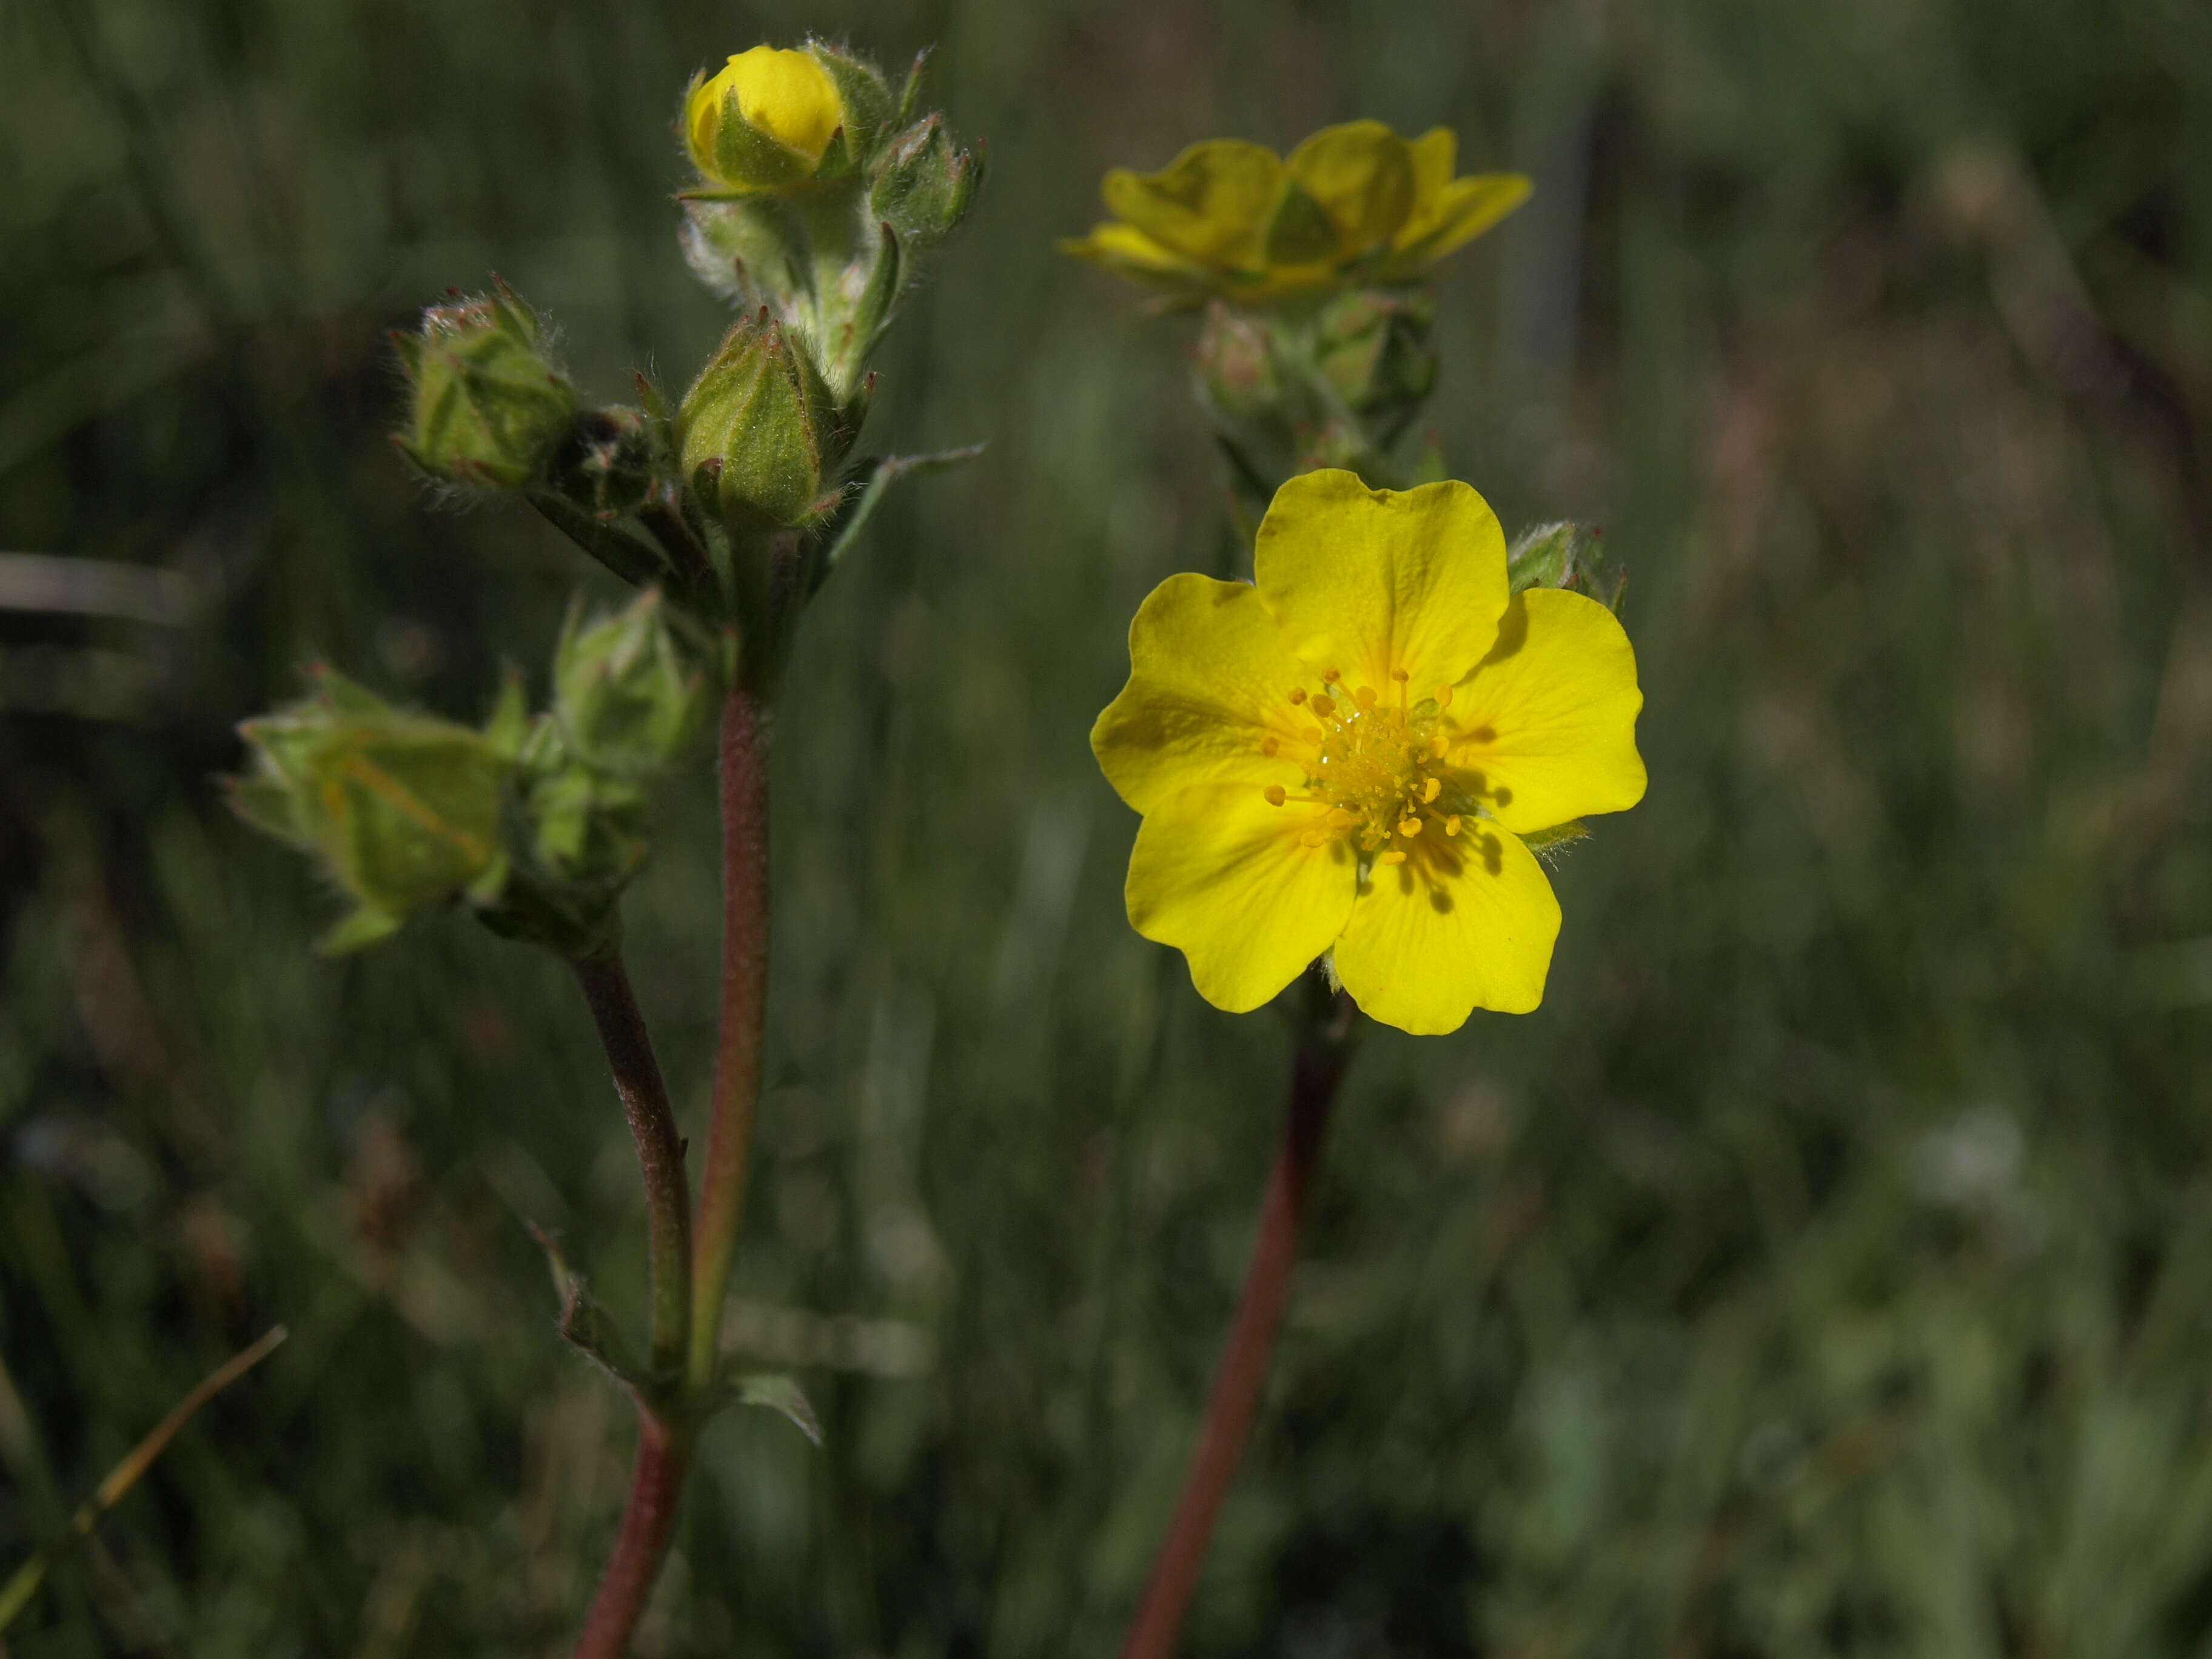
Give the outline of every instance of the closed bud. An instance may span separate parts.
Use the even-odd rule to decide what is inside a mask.
[[[1437,357],[1431,343],[1434,303],[1427,295],[1402,295],[1357,290],[1340,297],[1323,311],[1317,322],[1316,348],[1318,367],[1349,408],[1360,414],[1394,419],[1409,418],[1433,392],[1437,373]]]
[[[968,211],[980,179],[981,167],[976,156],[956,147],[941,116],[933,112],[895,138],[872,164],[869,202],[875,219],[890,226],[912,257],[926,250],[954,230]]]
[[[428,473],[452,483],[519,488],[542,470],[558,445],[578,406],[574,386],[547,351],[535,313],[503,285],[493,293],[426,309],[417,333],[393,337],[413,392],[408,427],[396,440],[404,453]]]
[[[861,410],[840,407],[810,356],[788,329],[764,311],[734,325],[685,396],[677,415],[677,439],[683,476],[691,481],[702,509],[718,516],[738,537],[766,526],[792,526],[812,522],[835,504],[834,479],[850,447]]]
[[[1605,550],[1601,534],[1568,521],[1538,526],[1520,537],[1508,552],[1510,590],[1516,593],[1530,587],[1541,586],[1578,592],[1617,612],[1626,589],[1626,573]]]
[[[593,769],[622,778],[643,778],[667,766],[696,732],[708,696],[708,679],[700,653],[687,641],[658,590],[648,590],[621,611],[586,623],[574,611],[558,646],[554,669],[554,714],[570,754]]]
[[[686,95],[682,125],[690,155],[709,189],[732,195],[778,191],[850,170],[853,157],[846,133],[848,113],[838,76],[810,50],[779,50],[763,45],[732,57],[714,76],[696,76]]]
[[[1195,361],[1202,391],[1218,413],[1245,420],[1279,409],[1284,392],[1266,326],[1256,318],[1216,300],[1208,305],[1195,349]]]
[[[499,828],[514,761],[486,734],[447,720],[394,708],[326,670],[315,697],[240,726],[254,755],[252,771],[230,781],[233,803],[247,821],[315,854],[360,908],[322,942],[326,951],[356,948],[394,931],[409,913],[463,895],[487,902],[503,885],[507,870]]]

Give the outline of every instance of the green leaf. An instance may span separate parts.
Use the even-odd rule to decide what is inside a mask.
[[[725,1386],[722,1404],[761,1407],[776,1412],[793,1424],[817,1448],[824,1443],[819,1421],[797,1380],[782,1374],[754,1374],[738,1378]]]
[[[848,499],[834,518],[822,552],[817,559],[808,592],[817,590],[840,559],[848,553],[891,484],[909,473],[944,470],[979,457],[987,447],[980,443],[957,449],[909,456],[896,456],[862,461],[848,489]]]
[[[547,1258],[556,1294],[562,1303],[558,1334],[615,1381],[635,1392],[650,1394],[652,1380],[630,1352],[626,1340],[602,1305],[592,1296],[581,1278],[572,1270],[556,1241],[546,1231],[532,1224],[530,1230]]]

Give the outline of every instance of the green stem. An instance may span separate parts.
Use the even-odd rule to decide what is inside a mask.
[[[1248,1273],[1181,1499],[1121,1650],[1121,1659],[1170,1659],[1196,1587],[1218,1516],[1243,1454],[1271,1360],[1328,1119],[1350,1057],[1355,1009],[1340,991],[1301,1025],[1282,1142],[1267,1193]]]
[[[691,1217],[683,1143],[655,1054],[623,963],[618,953],[574,962],[573,968],[601,1038],[635,1144],[647,1202],[651,1248],[651,1341],[653,1369],[657,1372],[673,1372],[685,1359],[691,1318]]]
[[[724,928],[719,1035],[708,1143],[702,1174],[694,1253],[693,1302],[686,1387],[696,1392],[710,1387],[715,1376],[724,1299],[740,1229],[753,1122],[760,1090],[769,937],[768,897],[769,711],[759,691],[738,675],[727,695],[720,720],[720,771]]]

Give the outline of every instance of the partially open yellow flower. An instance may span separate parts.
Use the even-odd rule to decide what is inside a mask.
[[[1358,121],[1326,129],[1303,142],[1285,161],[1263,147],[1236,140],[1211,140],[1189,147],[1163,172],[1146,175],[1120,168],[1107,174],[1102,194],[1116,219],[1060,245],[1064,252],[1183,296],[1259,300],[1322,290],[1348,283],[1387,283],[1416,281],[1431,263],[1495,224],[1528,197],[1530,182],[1522,175],[1497,173],[1455,178],[1456,137],[1441,126],[1410,142],[1377,121]]]
[[[1561,915],[1547,877],[1522,839],[1637,803],[1646,786],[1633,729],[1642,702],[1628,637],[1606,607],[1576,593],[1537,587],[1510,597],[1504,544],[1495,516],[1471,487],[1448,481],[1401,493],[1370,490],[1349,471],[1295,477],[1278,491],[1257,535],[1255,585],[1179,574],[1153,590],[1131,627],[1131,679],[1093,726],[1093,751],[1121,797],[1143,815],[1125,886],[1131,923],[1146,937],[1183,951],[1200,994],[1231,1012],[1261,1006],[1326,951],[1352,998],[1372,1018],[1420,1035],[1455,1030],[1475,1007],[1527,1012],[1540,1003]]]
[[[734,192],[749,193],[794,183],[815,175],[847,117],[835,79],[811,52],[759,46],[729,58],[725,67],[712,77],[696,78],[686,97],[683,126],[690,158],[710,184]]]

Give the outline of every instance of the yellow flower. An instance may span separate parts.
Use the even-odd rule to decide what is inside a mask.
[[[836,82],[817,58],[808,51],[776,49],[763,45],[730,57],[724,69],[711,77],[695,77],[686,98],[683,126],[691,160],[711,185],[740,194],[776,188],[813,177],[822,167],[847,117]]]
[[[1527,1012],[1540,1003],[1560,915],[1547,878],[1523,839],[1638,802],[1646,784],[1633,733],[1641,699],[1628,637],[1606,607],[1575,593],[1537,587],[1511,597],[1498,522],[1474,489],[1451,481],[1401,493],[1368,490],[1353,473],[1330,469],[1295,477],[1279,489],[1257,534],[1255,585],[1181,574],[1159,585],[1141,606],[1130,631],[1131,679],[1093,727],[1092,748],[1114,788],[1143,816],[1126,881],[1127,912],[1140,934],[1183,951],[1200,994],[1231,1012],[1263,1005],[1325,951],[1352,999],[1371,1017],[1420,1035],[1455,1030],[1475,1007]]]
[[[1210,295],[1251,301],[1322,290],[1347,283],[1389,283],[1418,281],[1428,264],[1495,224],[1528,197],[1530,182],[1521,175],[1497,173],[1455,178],[1455,135],[1441,126],[1410,142],[1377,121],[1359,121],[1328,128],[1304,141],[1285,161],[1263,147],[1236,140],[1211,140],[1192,146],[1160,173],[1110,171],[1102,193],[1115,219],[1061,245],[1063,251],[1193,300]]]

